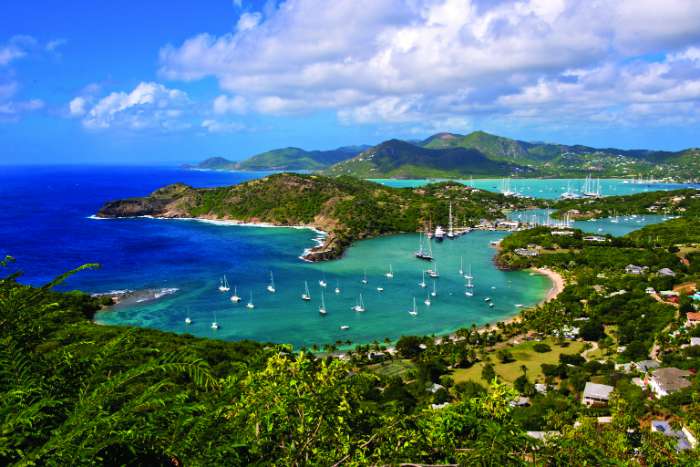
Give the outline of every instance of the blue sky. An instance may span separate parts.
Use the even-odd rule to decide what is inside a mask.
[[[116,2],[27,0],[0,5],[0,163],[106,163],[153,164],[191,162],[215,155],[238,159],[275,147],[298,146],[311,149],[377,142],[394,137],[419,139],[439,131],[468,132],[479,129],[516,138],[612,147],[677,149],[699,146],[700,94],[700,10],[694,0],[665,0],[661,9],[657,0],[499,0],[299,0],[250,2],[243,0]]]

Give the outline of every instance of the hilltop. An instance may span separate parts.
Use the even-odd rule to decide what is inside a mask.
[[[367,178],[379,178],[383,177],[402,178],[485,176],[507,176],[578,177],[589,174],[611,177],[652,176],[657,178],[681,176],[695,178],[700,174],[700,149],[688,149],[676,152],[645,150],[624,150],[612,148],[601,149],[580,145],[567,145],[551,143],[535,143],[516,140],[479,131],[465,135],[450,133],[438,133],[422,141],[410,142],[392,139],[370,148],[353,158],[330,167],[325,173],[333,175],[341,174]]]
[[[323,169],[334,164],[353,157],[369,146],[345,146],[331,150],[313,150],[309,151],[295,147],[289,147],[272,150],[257,154],[241,161],[234,161],[221,157],[213,157],[194,165],[188,165],[185,167],[196,169],[227,170],[254,171],[279,170],[290,170],[315,171]]]
[[[150,196],[107,202],[96,215],[105,218],[148,216],[171,218],[194,218],[226,220],[249,223],[265,223],[282,226],[307,226],[322,230],[328,234],[324,243],[307,254],[306,259],[316,261],[336,258],[354,241],[386,234],[418,231],[430,223],[447,225],[448,206],[451,201],[455,218],[470,225],[482,219],[492,219],[503,216],[503,209],[525,208],[530,202],[506,197],[502,195],[474,189],[455,183],[440,183],[414,189],[397,189],[350,177],[332,177],[283,173],[228,187],[198,189],[182,184],[174,184],[156,190]]]

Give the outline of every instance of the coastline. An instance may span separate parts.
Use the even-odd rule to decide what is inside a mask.
[[[551,269],[547,268],[530,268],[532,272],[548,277],[552,283],[552,286],[548,292],[545,297],[539,304],[546,303],[556,298],[564,289],[566,284],[564,279],[562,275]]]

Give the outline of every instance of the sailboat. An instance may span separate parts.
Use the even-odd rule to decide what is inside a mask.
[[[220,284],[218,288],[220,292],[227,292],[231,289],[230,288],[225,274],[220,280]]]
[[[319,279],[319,286],[323,288],[327,287],[327,281],[326,283],[325,273],[320,281]]]
[[[384,287],[380,286],[379,286],[375,289],[379,292],[383,292],[384,291]]]
[[[424,288],[426,287],[425,276],[425,270],[422,270],[422,278],[418,285],[422,288]]]
[[[391,263],[389,266],[389,270],[385,275],[387,278],[392,279],[394,276],[393,271]]]
[[[365,311],[364,302],[363,304],[362,294],[360,294],[355,306],[352,309],[357,312],[363,312]]]
[[[241,301],[241,297],[237,295],[237,286],[235,286],[234,289],[234,293],[230,298],[231,301],[235,303],[237,303]]]
[[[270,282],[268,286],[267,285],[267,290],[271,293],[275,293],[276,291],[273,274],[274,273],[270,272]]]
[[[216,319],[216,311],[214,311],[214,320],[211,325],[211,329],[216,330],[218,330],[220,326],[219,325]]]
[[[449,206],[449,210],[448,227],[447,236],[450,240],[455,238],[453,226],[452,211],[452,203],[450,202]]]
[[[367,278],[366,268],[365,270],[364,268],[364,275],[362,280],[360,281],[364,284],[367,284],[368,283]]]
[[[430,269],[427,271],[428,275],[432,278],[437,278],[439,277],[438,266],[436,261],[434,269]]]
[[[311,298],[308,286],[308,282],[305,281],[305,290],[303,294],[301,296],[302,300],[306,301],[310,301],[311,299]]]
[[[429,294],[424,301],[424,304],[427,306],[431,306],[431,300]]]
[[[185,324],[189,325],[192,324],[192,321],[190,317],[186,317],[185,320]]]
[[[325,316],[327,313],[326,307],[325,304],[325,298],[323,290],[321,292],[321,304],[319,308],[319,312],[320,314]]]
[[[416,258],[421,259],[428,261],[432,261],[433,260],[431,243],[430,238],[426,235],[427,248],[424,248],[423,234],[419,232],[419,248],[415,254]]]
[[[436,281],[433,281],[433,289],[430,296],[435,297],[437,296],[436,285]]]
[[[340,295],[341,291],[339,284],[339,280],[337,280],[336,282],[335,293]]]
[[[464,275],[464,278],[468,280],[469,280],[473,279],[472,270],[471,264],[470,263],[468,273]]]
[[[467,282],[465,286],[466,288],[465,294],[467,297],[471,297],[474,295],[473,290],[474,286],[472,282],[472,278],[468,276],[467,281]]]
[[[416,299],[414,295],[413,300],[413,308],[408,313],[413,316],[417,316],[418,314],[418,312],[416,306]]]
[[[250,295],[249,301],[246,306],[246,307],[250,309],[254,309],[255,307],[254,303],[253,302],[253,293],[251,290]]]
[[[460,264],[459,273],[461,276],[464,275],[463,264],[463,258],[464,257],[460,256]]]

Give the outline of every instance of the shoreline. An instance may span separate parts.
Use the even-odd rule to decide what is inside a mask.
[[[552,286],[547,293],[544,299],[537,304],[541,304],[546,303],[556,298],[560,294],[562,293],[566,285],[566,283],[562,275],[555,271],[551,269],[547,268],[529,268],[532,272],[548,277],[552,283]]]

